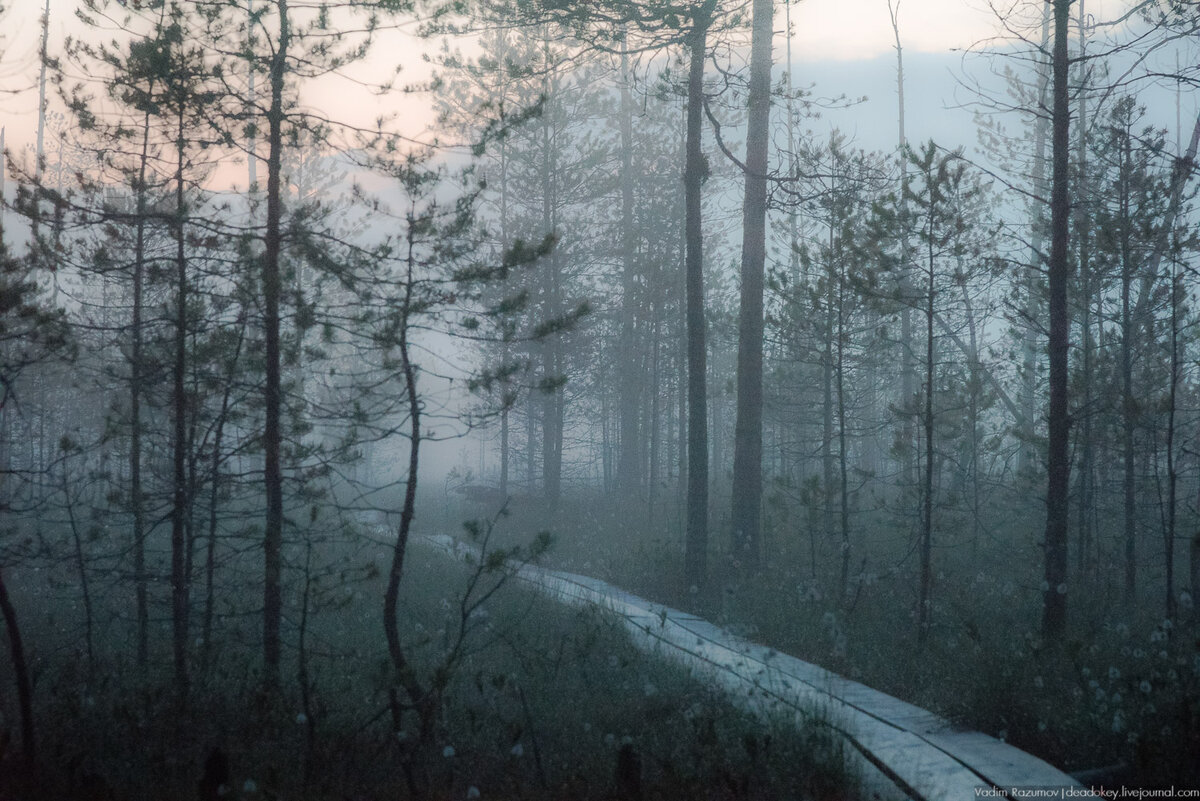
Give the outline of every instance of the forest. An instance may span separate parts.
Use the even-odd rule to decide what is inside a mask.
[[[756,716],[685,669],[641,652],[610,612],[560,606],[519,585],[519,568],[535,564],[596,578],[901,699],[1028,752],[1091,787],[1200,789],[1200,334],[1197,176],[1200,9],[1191,0],[1007,0],[985,4],[993,34],[954,53],[955,102],[971,116],[970,129],[920,141],[905,108],[933,88],[906,78],[909,0],[874,2],[895,41],[865,137],[841,127],[866,100],[808,78],[793,45],[800,0],[50,0],[6,2],[0,46],[0,104],[36,103],[28,144],[0,150],[0,799],[841,799],[872,795],[820,709],[804,724]],[[465,563],[428,545],[445,534],[477,550]]]

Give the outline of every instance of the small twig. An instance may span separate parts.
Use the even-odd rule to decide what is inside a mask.
[[[517,691],[526,722],[526,726],[530,736],[530,741],[540,785],[544,788],[548,787],[548,783],[541,757],[540,747],[536,731],[523,688],[518,683]]]

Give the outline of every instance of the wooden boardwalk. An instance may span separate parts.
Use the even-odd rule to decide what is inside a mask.
[[[865,796],[918,801],[967,801],[971,799],[1006,798],[1015,801],[1032,798],[1070,799],[1091,796],[1089,791],[1068,775],[1032,755],[982,733],[956,728],[942,717],[811,664],[739,637],[695,616],[641,599],[599,580],[525,564],[515,575],[520,581],[567,604],[600,606],[622,619],[641,648],[685,665],[698,677],[726,690],[734,701],[760,714],[793,716],[799,724],[817,722],[830,728],[848,743],[848,755],[862,776]],[[443,535],[416,540],[460,558],[477,559],[479,554],[471,545]]]

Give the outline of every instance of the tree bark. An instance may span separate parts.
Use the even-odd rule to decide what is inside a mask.
[[[240,359],[245,337],[245,314],[238,319],[238,336],[236,345],[227,367],[220,410],[215,423],[212,449],[208,531],[205,560],[205,597],[203,611],[201,640],[201,665],[207,667],[210,661],[215,605],[215,579],[218,518],[218,503],[220,499],[222,447],[225,426],[229,418],[235,369]]]
[[[753,9],[745,176],[737,380],[737,406],[731,504],[732,548],[748,564],[757,564],[760,555],[763,439],[762,432],[763,396],[763,304],[766,228],[770,93],[774,0],[754,0]]]
[[[69,462],[64,460],[62,467],[62,489],[69,528],[72,534],[76,571],[79,581],[81,598],[84,609],[84,638],[87,656],[89,681],[94,680],[96,666],[93,631],[94,627],[94,617],[92,597],[83,542],[74,508],[74,500],[71,495],[73,483],[68,470]]]
[[[643,382],[639,361],[630,357],[638,351],[636,324],[637,316],[634,214],[633,140],[632,133],[633,103],[630,88],[631,76],[627,54],[621,54],[620,120],[621,150],[621,252],[622,270],[621,353],[619,383],[620,449],[617,473],[617,485],[623,497],[629,498],[639,490],[642,482],[641,467],[642,444],[639,429],[640,393]]]
[[[537,485],[536,457],[537,449],[537,416],[535,398],[536,393],[531,392],[527,395],[525,421],[526,448],[525,469],[525,474],[527,489],[530,494],[534,492]]]
[[[183,106],[181,101],[177,119],[176,209],[173,223],[176,248],[176,315],[174,337],[174,360],[172,373],[173,459],[173,493],[171,547],[172,620],[174,633],[172,638],[176,691],[181,698],[186,695],[188,686],[187,650],[189,614],[189,575],[186,569],[187,541],[185,523],[188,501],[188,479],[186,470],[188,443],[186,427],[187,398],[185,389],[187,330],[187,265],[184,234],[185,195],[184,188],[184,125]]]
[[[1092,394],[1093,388],[1095,347],[1092,330],[1091,298],[1093,293],[1090,251],[1090,217],[1088,203],[1088,155],[1086,85],[1080,88],[1077,133],[1078,186],[1075,194],[1080,200],[1077,211],[1078,260],[1082,301],[1079,305],[1082,340],[1080,351],[1083,395],[1079,406],[1087,411],[1083,416],[1079,440],[1080,456],[1078,486],[1079,541],[1076,547],[1077,575],[1086,577],[1092,564],[1093,537],[1095,450]],[[1086,16],[1084,0],[1079,0],[1078,21],[1080,32],[1080,58],[1086,58]]]
[[[1133,255],[1131,251],[1130,173],[1133,168],[1131,161],[1131,130],[1122,131],[1118,184],[1119,189],[1121,280],[1121,340],[1120,359],[1122,400],[1121,407],[1121,432],[1123,467],[1124,596],[1125,603],[1131,609],[1135,601],[1137,568],[1136,560],[1137,516],[1134,443],[1136,420],[1136,400],[1133,393],[1133,340],[1135,328],[1132,316],[1131,293],[1133,278]]]
[[[1037,387],[1036,381],[1038,324],[1037,303],[1039,269],[1035,269],[1042,256],[1044,244],[1044,213],[1041,198],[1045,198],[1046,122],[1042,110],[1046,108],[1046,97],[1052,76],[1057,83],[1057,73],[1052,74],[1056,68],[1056,63],[1039,77],[1036,117],[1034,127],[1033,185],[1034,196],[1030,237],[1030,251],[1031,265],[1026,271],[1022,287],[1024,295],[1025,313],[1021,394],[1022,417],[1019,422],[1019,435],[1018,472],[1022,475],[1031,476],[1036,464],[1034,449]],[[1045,1],[1042,29],[1042,51],[1050,44],[1050,24],[1052,13],[1050,0]]]
[[[703,274],[703,244],[701,190],[708,169],[701,147],[704,64],[707,47],[707,34],[716,0],[706,0],[703,6],[696,10],[689,39],[690,58],[687,99],[686,159],[684,175],[686,220],[686,326],[688,381],[688,436],[687,516],[685,554],[685,575],[690,585],[702,591],[707,582],[708,512],[708,445],[706,387],[706,343]]]
[[[923,419],[924,435],[924,476],[923,474],[920,549],[920,572],[917,621],[918,625],[917,636],[918,646],[926,645],[931,624],[931,601],[933,577],[932,564],[932,526],[934,471],[934,408],[933,403],[935,368],[935,348],[934,327],[936,290],[934,242],[937,211],[937,191],[929,179],[929,196],[927,246],[927,275],[925,319],[926,351]]]
[[[264,476],[266,503],[264,542],[264,588],[263,633],[264,680],[269,689],[278,686],[281,656],[282,586],[282,539],[283,517],[281,451],[281,409],[282,405],[280,322],[281,280],[280,274],[282,197],[281,174],[282,157],[283,97],[290,30],[287,0],[277,0],[276,5],[279,18],[279,36],[270,66],[270,104],[268,113],[267,212],[262,271],[263,317],[266,360],[264,450]]]
[[[415,499],[417,488],[419,462],[421,407],[417,392],[416,369],[411,361],[408,337],[414,285],[413,221],[409,220],[408,267],[400,322],[398,348],[409,417],[410,452],[403,504],[384,598],[383,613],[386,642],[397,680],[408,696],[420,719],[421,743],[427,742],[432,731],[436,712],[433,696],[422,685],[407,659],[400,638],[396,616],[399,594],[412,522],[415,516]],[[400,720],[393,720],[394,725],[399,729]]]
[[[49,64],[48,49],[50,10],[50,0],[45,0],[43,13],[40,17],[41,36],[38,55],[40,65],[38,85],[38,115],[35,150],[35,182],[40,188],[45,167],[45,129],[48,106],[47,101],[47,72]],[[33,240],[37,240],[40,215],[40,195],[35,194],[36,212],[31,218]]]
[[[1049,375],[1050,393],[1048,413],[1047,516],[1044,544],[1045,568],[1041,633],[1048,639],[1058,639],[1065,633],[1067,618],[1067,559],[1070,473],[1068,388],[1069,316],[1067,285],[1070,276],[1068,171],[1069,141],[1068,33],[1070,0],[1054,0],[1053,101],[1051,220],[1051,245],[1048,269],[1049,299]]]
[[[650,344],[651,348],[651,366],[649,387],[651,391],[651,403],[648,422],[649,434],[649,453],[647,474],[646,478],[648,519],[652,527],[656,525],[656,511],[661,443],[660,407],[661,403],[660,379],[661,342],[660,330],[663,312],[661,303],[656,302],[651,316]]]
[[[836,285],[838,270],[835,261],[835,222],[831,214],[828,229],[829,262],[827,266],[827,283],[824,314],[823,347],[821,354],[822,386],[822,438],[821,442],[823,518],[826,537],[832,539],[835,535],[834,521],[835,463],[833,451],[835,407],[834,398],[834,346],[837,296]],[[831,160],[831,172],[830,193],[836,192],[836,154]]]
[[[141,459],[142,455],[141,430],[142,354],[145,255],[146,199],[146,174],[149,155],[149,112],[143,119],[143,135],[137,183],[134,189],[136,200],[136,225],[132,288],[132,306],[130,360],[130,499],[133,522],[133,548],[137,641],[137,664],[144,669],[148,658],[148,581],[145,562],[146,526],[142,485]]]
[[[836,315],[836,406],[838,437],[838,470],[840,547],[840,594],[843,602],[848,600],[849,580],[851,557],[849,513],[848,455],[847,446],[845,366],[845,353],[847,344],[845,295],[846,283],[840,260],[836,274],[837,298]]]
[[[558,384],[562,363],[560,334],[556,334],[541,343],[543,380],[549,385],[543,389],[542,405],[542,473],[544,497],[548,511],[555,512],[560,499],[563,433],[563,388]],[[557,228],[557,161],[554,156],[555,141],[553,135],[551,114],[543,114],[541,131],[542,143],[542,194],[543,230],[547,235],[554,234]],[[542,282],[543,308],[545,320],[556,320],[561,314],[559,271],[560,263],[556,253],[552,251],[545,259]],[[548,73],[543,82],[544,97],[552,98],[555,87]],[[548,37],[544,42],[547,67],[550,62]]]
[[[902,418],[900,435],[902,444],[902,484],[905,489],[915,486],[915,439],[913,422],[916,412],[912,406],[915,401],[916,374],[913,341],[912,310],[909,305],[910,282],[910,245],[907,233],[902,233],[900,243],[900,287],[904,297],[904,306],[901,311],[901,399],[898,405]],[[894,36],[897,59],[897,115],[901,210],[903,215],[907,206],[908,160],[905,119],[904,74],[903,54],[899,24],[900,0],[896,0],[895,5],[889,0],[889,12]]]
[[[1168,414],[1166,438],[1166,451],[1168,482],[1167,517],[1164,528],[1165,596],[1165,612],[1167,619],[1173,619],[1177,612],[1175,592],[1175,541],[1177,525],[1177,507],[1178,475],[1175,450],[1177,394],[1181,369],[1179,334],[1179,323],[1182,289],[1174,260],[1171,271],[1170,356],[1170,381],[1168,395]]]

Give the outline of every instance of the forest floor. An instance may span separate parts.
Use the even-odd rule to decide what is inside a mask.
[[[34,669],[39,772],[21,778],[15,716],[7,691],[0,705],[0,730],[12,733],[6,753],[0,753],[0,800],[58,799],[204,799],[205,765],[218,751],[229,769],[221,799],[376,799],[409,797],[402,765],[421,764],[431,799],[796,799],[806,801],[853,798],[857,789],[839,744],[818,726],[798,731],[793,722],[760,722],[677,667],[641,653],[613,617],[591,610],[569,609],[526,589],[507,585],[464,621],[460,602],[473,575],[469,569],[425,548],[411,548],[400,618],[420,671],[429,672],[465,623],[470,645],[447,677],[443,721],[416,761],[414,737],[392,731],[388,695],[390,673],[379,617],[385,549],[380,548],[355,580],[362,553],[346,561],[347,571],[305,598],[290,596],[289,617],[295,622],[303,602],[309,609],[305,637],[306,693],[297,676],[286,676],[277,695],[261,693],[254,615],[224,617],[206,666],[197,666],[184,701],[172,687],[167,621],[155,622],[150,666],[140,670],[133,662],[124,599],[97,588],[93,653],[84,654],[70,601],[74,589],[60,576],[29,574],[14,594],[25,611],[26,640]],[[9,661],[0,659],[0,686],[12,686]],[[296,665],[300,641],[290,639],[288,664]]]

